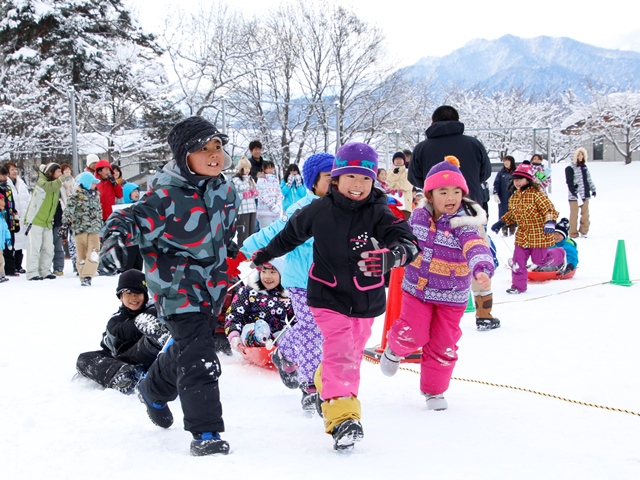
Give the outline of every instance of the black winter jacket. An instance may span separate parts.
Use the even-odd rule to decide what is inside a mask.
[[[138,364],[149,366],[153,361],[159,352],[159,348],[148,342],[144,342],[142,346],[137,343],[145,335],[137,329],[134,323],[135,318],[141,313],[145,313],[157,317],[157,313],[155,304],[148,304],[139,310],[133,311],[122,305],[117,312],[112,315],[107,324],[106,330],[103,334],[101,345],[103,349],[111,351],[113,356],[129,363]]]
[[[385,311],[386,301],[384,277],[365,277],[357,265],[362,252],[375,250],[372,237],[378,241],[381,248],[410,244],[417,245],[417,241],[406,221],[395,217],[388,208],[386,194],[374,188],[366,200],[355,202],[343,196],[332,185],[327,195],[296,211],[279,234],[274,237],[264,250],[273,257],[280,257],[313,236],[313,263],[310,268],[308,287],[308,306],[326,308],[351,317],[368,318],[377,316]],[[412,262],[413,258],[406,258],[406,263]]]
[[[443,161],[445,156],[450,155],[457,157],[460,163],[460,168],[469,188],[469,197],[480,204],[484,203],[481,184],[491,176],[491,164],[487,153],[481,142],[474,137],[463,135],[464,129],[464,124],[458,121],[444,121],[434,123],[425,131],[427,139],[416,145],[412,155],[409,167],[408,179],[415,186],[422,189],[429,170],[436,164]]]

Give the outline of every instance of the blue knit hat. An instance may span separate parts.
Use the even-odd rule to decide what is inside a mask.
[[[308,190],[312,191],[318,174],[322,172],[330,172],[333,166],[335,156],[329,153],[323,152],[312,155],[305,160],[302,169],[303,180],[305,185]]]
[[[83,172],[76,178],[76,182],[84,188],[84,189],[89,190],[91,189],[91,184],[97,184],[101,182],[93,175],[89,172]]]
[[[372,147],[364,143],[356,142],[346,144],[338,148],[330,177],[334,178],[344,174],[359,174],[368,176],[374,179],[377,177],[378,165],[378,154]]]

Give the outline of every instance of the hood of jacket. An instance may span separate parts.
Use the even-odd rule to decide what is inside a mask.
[[[584,163],[586,164],[588,160],[588,154],[586,149],[582,147],[579,147],[574,153],[572,162],[574,163],[572,164],[577,164],[578,159],[577,158],[579,153],[581,152],[583,153]]]
[[[433,123],[425,132],[427,138],[431,138],[447,136],[454,135],[462,135],[464,132],[464,123],[457,121],[442,121]]]

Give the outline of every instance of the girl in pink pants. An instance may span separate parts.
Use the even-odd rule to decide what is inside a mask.
[[[403,294],[400,318],[393,323],[388,333],[388,345],[381,357],[380,365],[383,375],[392,376],[398,371],[400,360],[422,347],[420,389],[426,400],[428,410],[443,410],[447,408],[447,403],[442,394],[447,390],[457,358],[457,343],[461,336],[459,325],[470,295],[471,279],[475,279],[482,290],[489,290],[491,283],[490,278],[494,272],[493,256],[478,230],[486,223],[486,214],[474,201],[463,197],[468,194],[467,184],[459,169],[458,158],[448,155],[444,161],[433,166],[426,177],[424,188],[427,204],[414,210],[409,223],[418,240],[421,251],[417,258],[406,267],[402,286]]]
[[[372,186],[377,173],[377,153],[371,146],[361,143],[347,143],[337,150],[331,174],[331,185],[327,194],[295,212],[283,228],[264,249],[257,251],[252,259],[257,266],[289,252],[313,236],[313,262],[309,270],[307,301],[324,339],[322,346],[322,361],[313,378],[319,395],[326,433],[333,436],[335,450],[351,449],[363,436],[358,395],[360,379],[360,369],[365,343],[370,336],[373,319],[385,311],[386,303],[384,274],[393,267],[407,265],[417,254],[417,241],[405,220],[396,218],[388,207],[385,193]]]

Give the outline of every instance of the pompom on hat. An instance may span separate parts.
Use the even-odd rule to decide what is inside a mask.
[[[529,164],[522,163],[522,164],[518,166],[512,174],[512,177],[517,178],[524,178],[528,179],[532,181],[534,180],[533,173],[531,167],[531,165]]]
[[[377,177],[378,165],[378,155],[374,148],[364,143],[354,142],[345,144],[339,148],[336,154],[331,173],[331,177],[334,178],[344,174],[358,174],[368,176],[374,179]]]
[[[460,164],[456,156],[446,156],[445,160],[433,166],[429,171],[424,184],[424,192],[431,191],[437,188],[449,187],[451,186],[458,187],[463,190],[465,196],[468,195],[469,191],[466,181],[459,168]]]
[[[330,172],[333,167],[335,158],[333,154],[323,152],[312,155],[306,159],[302,167],[302,174],[305,187],[312,192],[318,174],[322,172]]]

